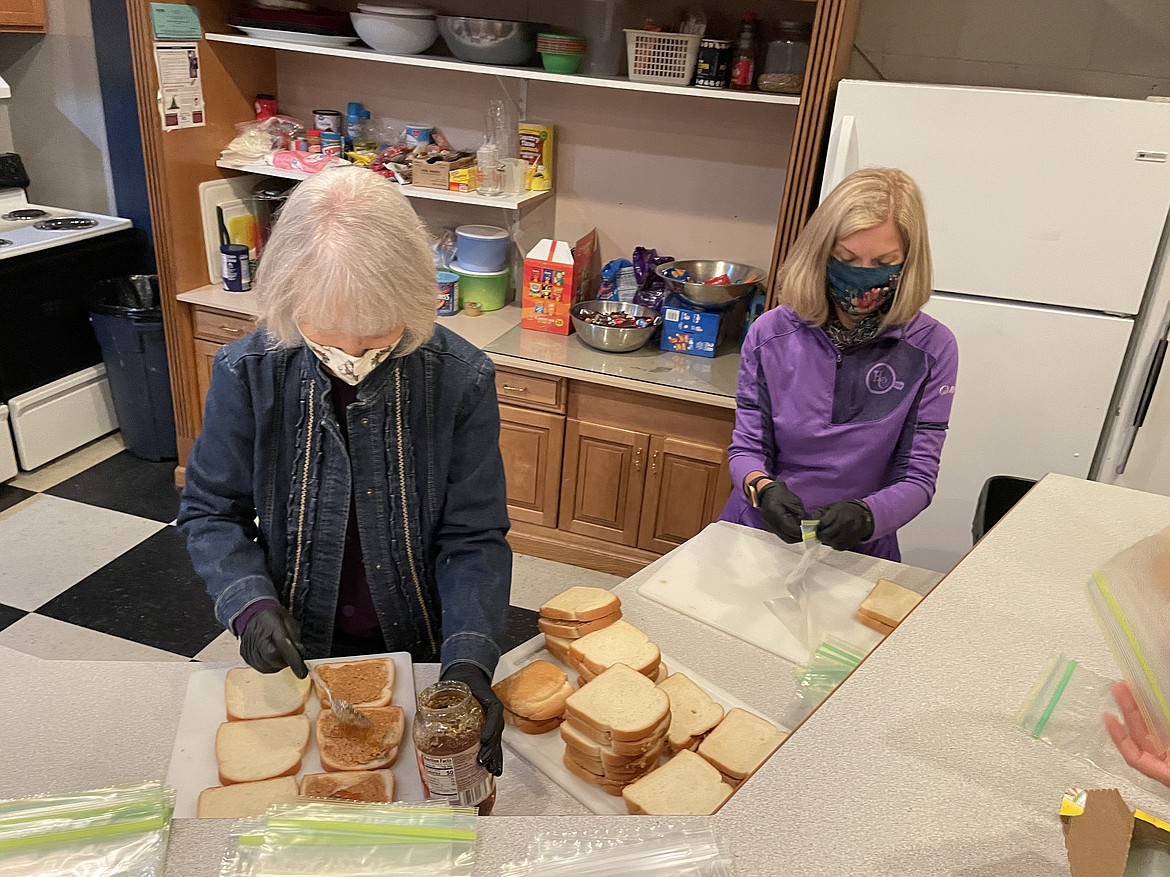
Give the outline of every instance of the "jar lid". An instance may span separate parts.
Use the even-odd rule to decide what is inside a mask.
[[[500,240],[509,238],[509,234],[506,229],[488,225],[463,225],[456,228],[456,234],[469,238],[479,240]]]
[[[811,24],[791,21],[781,21],[776,26],[776,31],[778,35],[789,39],[793,38],[807,40],[811,35]]]
[[[729,49],[733,44],[731,40],[727,40],[708,38],[700,39],[700,46],[704,48]]]
[[[321,129],[311,128],[305,131],[305,135],[309,137],[313,137],[314,136],[319,137],[321,134]]]

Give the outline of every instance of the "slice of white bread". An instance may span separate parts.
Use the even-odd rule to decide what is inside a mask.
[[[665,744],[660,742],[656,747],[636,759],[621,765],[612,765],[600,760],[582,754],[570,747],[566,746],[566,756],[575,760],[577,764],[596,776],[603,776],[611,781],[630,782],[657,767],[666,749]]]
[[[279,778],[207,788],[199,794],[197,805],[197,818],[238,818],[263,816],[270,805],[295,801],[298,794],[297,782],[293,775]]]
[[[557,659],[571,668],[576,669],[574,664],[570,659],[569,651],[572,640],[562,637],[545,634],[545,644],[548,651]]]
[[[523,733],[531,735],[540,735],[557,729],[562,723],[563,719],[559,716],[544,721],[534,721],[516,714],[505,708],[504,715],[505,723],[512,725]]]
[[[249,782],[292,775],[298,771],[309,744],[310,722],[304,714],[289,716],[222,723],[217,730],[215,746],[219,777],[222,784]]]
[[[725,710],[688,677],[680,673],[675,673],[658,683],[658,687],[669,695],[671,708],[671,722],[667,737],[670,747],[675,751],[691,748],[694,738],[705,734],[717,725],[723,718]]]
[[[580,586],[576,586],[568,589],[549,600],[540,607],[539,615],[545,619],[583,622],[590,621],[620,612],[621,604],[620,598],[611,592],[601,588]]]
[[[548,661],[536,660],[493,685],[493,691],[507,710],[535,722],[546,721],[563,715],[567,698],[574,692],[563,670]]]
[[[763,764],[788,736],[765,719],[739,708],[730,710],[716,728],[708,734],[699,747],[698,754],[727,776],[742,780]]]
[[[621,612],[619,611],[591,621],[568,621],[548,619],[542,617],[538,618],[538,628],[542,633],[569,639],[577,639],[590,633],[604,628],[612,624],[621,618]]]
[[[301,796],[345,801],[371,803],[388,803],[394,801],[395,780],[392,771],[388,769],[366,771],[347,771],[306,775],[301,779],[300,792]]]
[[[608,732],[596,730],[591,726],[572,721],[566,721],[560,727],[560,733],[563,741],[582,752],[617,758],[640,755],[652,748],[664,739],[669,727],[670,720],[669,713],[646,736],[633,740],[615,740]]]
[[[227,671],[224,687],[227,716],[231,721],[278,717],[303,712],[311,687],[309,679],[298,679],[289,668],[270,674],[261,673],[250,667],[237,667]]]
[[[619,663],[648,676],[654,676],[661,661],[660,650],[643,631],[623,619],[617,621],[605,628],[573,641],[570,646],[570,658],[580,669],[596,675]]]
[[[669,675],[666,665],[660,662],[655,668],[642,674],[657,684]],[[578,667],[577,687],[581,687],[594,679],[598,674],[591,671],[583,667]]]
[[[608,738],[604,741],[619,740],[635,741],[645,738],[669,715],[669,697],[647,678],[624,664],[615,664],[566,700],[566,716],[581,726],[589,728]]]
[[[922,600],[922,595],[887,580],[879,580],[858,609],[858,614],[872,619],[890,628],[897,627]]]
[[[724,782],[719,772],[698,755],[685,750],[676,754],[669,762],[623,788],[622,794],[630,814],[663,816],[682,815],[712,815],[733,793],[733,788]]]
[[[314,668],[317,674],[337,697],[355,707],[382,707],[390,704],[392,699],[396,668],[392,658],[378,658],[358,661],[316,664]],[[321,686],[315,684],[317,694],[323,708],[329,708],[329,698]]]
[[[339,723],[328,710],[323,710],[317,719],[317,743],[322,767],[327,771],[371,771],[390,767],[396,760],[405,729],[405,717],[402,708],[397,706],[362,708],[361,712],[371,721],[371,728],[359,728]]]
[[[627,783],[610,780],[604,777],[598,776],[591,773],[566,754],[563,757],[562,762],[568,771],[581,780],[596,786],[612,796],[620,796]]]

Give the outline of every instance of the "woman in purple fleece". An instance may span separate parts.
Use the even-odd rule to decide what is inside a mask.
[[[951,331],[921,310],[932,292],[931,260],[921,191],[910,177],[896,168],[869,168],[850,174],[824,201],[801,234],[779,275],[782,305],[760,316],[746,335],[738,379],[736,423],[728,455],[733,487],[721,519],[770,530],[788,543],[799,542],[801,519],[819,519],[819,540],[836,549],[900,560],[896,531],[925,509],[932,499],[956,383],[958,347]]]

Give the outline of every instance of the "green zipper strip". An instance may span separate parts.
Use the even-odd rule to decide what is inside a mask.
[[[1099,571],[1094,571],[1093,579],[1122,630],[1145,677],[1156,697],[1164,720],[1170,726],[1170,707],[1138,642],[1135,634],[1110,587]]]
[[[33,798],[30,802],[30,807],[22,810],[13,810],[6,813],[0,813],[0,831],[6,826],[50,819],[83,819],[115,813],[120,810],[124,810],[128,813],[144,810],[148,811],[171,810],[173,805],[158,795],[152,798],[146,797],[141,800],[130,800],[96,805],[91,801],[76,801],[63,804],[56,804],[37,807]]]
[[[303,829],[309,832],[333,832],[372,837],[396,837],[441,840],[474,841],[477,836],[476,830],[421,826],[386,825],[374,823],[359,823],[325,820],[269,820],[269,829]]]
[[[38,835],[30,835],[0,840],[0,852],[7,852],[55,843],[113,837],[124,834],[153,831],[165,827],[168,823],[168,817],[160,815],[138,821],[78,829],[70,829]]]
[[[1070,660],[1063,675],[1045,709],[1041,715],[1031,735],[1034,738],[1039,738],[1054,712],[1079,664],[1075,661]]]

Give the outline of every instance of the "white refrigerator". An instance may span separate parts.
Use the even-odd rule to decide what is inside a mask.
[[[1170,493],[1170,376],[1152,395],[1170,322],[1170,257],[1167,245],[1170,191],[1170,104],[1029,91],[846,80],[840,83],[827,153],[822,198],[849,172],[865,166],[899,166],[916,179],[924,193],[934,265],[934,294],[926,310],[953,330],[959,345],[959,377],[933,505],[899,533],[904,559],[914,565],[946,571],[971,547],[971,528],[980,488],[991,475],[1009,475],[1038,479],[1051,471]]]

